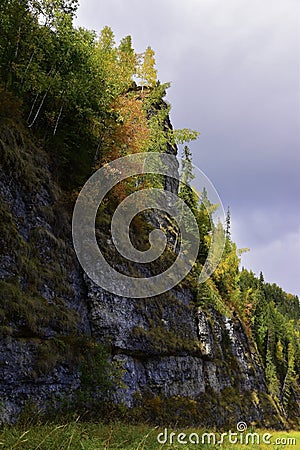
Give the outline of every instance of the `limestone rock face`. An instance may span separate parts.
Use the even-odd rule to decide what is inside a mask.
[[[13,422],[26,404],[31,402],[44,409],[73,394],[80,384],[80,371],[68,354],[56,353],[54,349],[67,347],[74,336],[86,336],[111,347],[111,359],[120,363],[124,370],[124,383],[111,394],[114,402],[123,402],[130,408],[147,396],[166,398],[184,398],[196,401],[202,406],[203,413],[199,419],[199,424],[217,426],[236,420],[255,421],[260,424],[278,426],[281,422],[280,416],[267,393],[263,371],[255,348],[248,338],[238,318],[227,318],[209,307],[205,310],[195,306],[192,290],[186,285],[180,289],[176,288],[157,297],[142,299],[119,297],[103,290],[82,273],[73,250],[70,230],[71,216],[62,203],[60,190],[55,186],[46,155],[31,143],[25,133],[10,124],[1,130],[0,141],[1,162],[0,173],[0,205],[1,211],[0,232],[0,291],[1,295],[0,314],[0,409],[2,422]],[[176,193],[178,185],[172,178],[166,180],[165,188]],[[177,152],[173,147],[168,152]],[[157,222],[164,220],[160,215]]]
[[[43,411],[50,407],[55,406],[55,399],[65,398],[73,393],[78,387],[80,383],[79,372],[66,365],[58,364],[48,372],[45,373],[37,372],[36,362],[39,356],[39,347],[38,343],[31,340],[20,340],[10,337],[1,339],[0,356],[1,365],[0,372],[0,379],[1,417],[1,421],[11,423],[16,419],[26,405],[34,404],[36,408]]]
[[[26,405],[35,404],[37,408],[44,410],[58,400],[71,395],[80,383],[78,368],[72,365],[58,350],[67,345],[71,335],[91,335],[85,295],[86,290],[79,265],[72,250],[69,217],[60,205],[60,192],[53,181],[49,168],[49,162],[45,154],[31,142],[22,127],[11,123],[1,128],[0,137],[0,153],[1,157],[0,176],[0,356],[0,422],[13,422]]]
[[[119,362],[125,370],[124,381],[125,387],[119,388],[113,395],[114,401],[124,403],[129,407],[135,406],[135,397],[141,398],[145,395],[158,396],[162,398],[181,397],[204,403],[204,411],[209,401],[217,403],[213,409],[207,408],[209,416],[203,418],[205,424],[228,424],[228,416],[224,410],[224,403],[235,410],[234,414],[230,413],[231,420],[239,421],[242,416],[250,422],[264,423],[266,406],[273,415],[273,426],[279,425],[280,421],[278,412],[267,395],[264,373],[254,346],[248,339],[241,323],[237,318],[230,319],[213,310],[205,311],[194,306],[189,291],[178,292],[174,289],[165,296],[161,295],[158,299],[137,300],[119,297],[104,292],[90,281],[86,280],[91,321],[92,333],[101,342],[109,341],[114,360]]]

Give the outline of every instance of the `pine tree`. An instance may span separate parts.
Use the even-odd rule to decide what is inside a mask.
[[[273,361],[272,355],[270,350],[267,351],[266,360],[266,370],[265,368],[266,374],[266,378],[268,386],[268,388],[270,392],[273,396],[278,396],[279,392],[279,382],[277,376],[276,367]]]
[[[264,277],[262,272],[261,271],[259,277],[259,281],[261,285],[261,287],[264,283]]]
[[[192,189],[191,184],[192,181],[195,177],[193,173],[192,155],[190,150],[188,146],[185,146],[183,152],[181,162],[182,160],[182,170],[180,187],[179,196],[189,207],[195,214],[198,207],[198,197],[194,190]]]
[[[226,228],[225,233],[227,239],[228,237],[229,241],[231,237],[231,230],[230,232],[231,227],[231,223],[230,210],[229,206],[228,206],[226,218]]]
[[[193,173],[192,155],[190,149],[186,145],[183,150],[181,162],[182,162],[182,167],[181,180],[179,184],[179,197],[184,201],[196,218],[198,207],[198,197],[196,193],[191,186],[191,182],[195,177]],[[184,224],[186,231],[194,235],[198,230],[194,229],[194,224],[190,224],[188,220],[184,220]],[[182,207],[179,202],[179,215],[182,220],[184,213]],[[174,249],[175,251],[177,246],[179,238],[179,233],[178,233],[175,240]]]
[[[296,378],[295,365],[295,350],[293,344],[290,342],[288,345],[288,365],[286,374],[283,385],[282,392],[282,397],[283,405],[286,409],[287,408],[291,395],[292,391],[292,387],[294,382],[297,377]]]

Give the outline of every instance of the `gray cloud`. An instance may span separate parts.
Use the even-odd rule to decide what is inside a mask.
[[[267,271],[269,280],[283,285],[285,289],[299,294],[300,264],[294,237],[299,235],[300,154],[299,33],[298,13],[299,7],[297,0],[225,0],[148,1],[124,0],[82,0],[76,23],[99,31],[104,25],[110,25],[115,33],[117,41],[126,35],[132,35],[135,48],[141,52],[150,44],[155,50],[160,80],[173,82],[167,97],[172,105],[172,122],[179,128],[187,126],[202,131],[199,140],[191,145],[195,164],[202,169],[215,185],[225,206],[230,205],[234,222],[233,239],[237,239],[239,246],[250,246],[252,250],[245,258],[245,265],[255,271]]]

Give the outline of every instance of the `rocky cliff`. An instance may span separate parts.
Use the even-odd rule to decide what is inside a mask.
[[[266,426],[283,426],[280,412],[267,391],[262,367],[255,346],[247,336],[239,317],[222,315],[210,305],[200,307],[188,282],[158,297],[137,299],[119,297],[102,290],[83,274],[72,247],[70,226],[72,210],[55,181],[55,170],[48,157],[23,127],[21,121],[1,118],[0,143],[0,230],[0,285],[1,289],[0,318],[1,345],[0,350],[0,408],[2,422],[12,422],[28,404],[34,404],[43,410],[59,404],[61,399],[72,398],[82,383],[80,359],[91,349],[91,342],[97,342],[109,347],[112,359],[124,369],[123,382],[110,391],[113,401],[149,412],[150,417],[163,422],[160,411],[151,416],[159,404],[161,409],[168,405],[180,419],[183,407],[189,410],[189,420],[200,425],[233,425],[241,420]],[[97,238],[107,243],[107,234],[99,228]],[[176,186],[166,179],[165,189],[176,190]],[[115,254],[106,243],[108,257]]]
[[[31,141],[29,134],[23,129],[22,124],[11,120],[2,120],[1,125],[0,150],[1,160],[0,180],[1,222],[0,246],[1,250],[0,261],[1,313],[0,380],[1,412],[2,421],[13,421],[27,402],[32,402],[44,408],[51,399],[74,391],[79,384],[79,372],[73,369],[72,358],[67,353],[72,347],[68,342],[71,336],[76,337],[90,332],[85,290],[81,273],[71,246],[69,220],[69,215],[63,208],[61,193],[55,184],[49,170],[49,161],[45,153]],[[59,352],[56,347],[65,345],[65,351]]]
[[[174,290],[156,298],[140,300],[136,300],[114,296],[103,291],[86,279],[90,309],[90,322],[93,336],[101,342],[109,341],[114,359],[120,362],[125,369],[125,388],[117,389],[113,398],[118,402],[123,402],[130,407],[140,404],[143,408],[149,404],[142,399],[174,399],[174,405],[180,399],[196,400],[198,407],[191,421],[210,426],[221,426],[239,422],[242,419],[249,423],[255,422],[267,426],[279,426],[281,422],[279,411],[267,392],[263,371],[256,350],[247,337],[239,319],[225,317],[211,308],[204,311],[195,305],[190,290]],[[180,412],[177,419],[180,421]]]

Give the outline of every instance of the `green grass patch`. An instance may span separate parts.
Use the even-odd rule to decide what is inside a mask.
[[[251,435],[248,439],[248,445],[240,442],[236,444],[230,443],[224,435],[224,443],[213,443],[213,436],[209,437],[212,441],[208,444],[208,437],[205,433],[215,433],[215,440],[220,440],[222,432],[210,431],[202,429],[183,429],[169,428],[166,433],[164,429],[143,424],[135,425],[119,422],[108,424],[92,422],[82,423],[77,418],[73,421],[59,424],[52,423],[40,424],[33,426],[29,424],[20,426],[6,427],[0,432],[0,448],[6,449],[41,450],[92,450],[113,449],[130,450],[179,449],[214,449],[221,448],[229,450],[235,449],[240,450],[244,448],[250,450],[265,450],[272,448],[276,450],[287,449],[298,449],[300,442],[300,431],[280,432],[271,430],[251,429],[241,433],[245,442],[247,433],[256,433],[260,437],[260,442],[253,445]],[[198,435],[199,443],[188,443],[190,439],[195,442]],[[188,441],[185,445],[177,440]],[[264,438],[271,444],[263,443]],[[158,434],[162,443],[158,442]],[[202,444],[202,438],[206,440]],[[185,436],[179,434],[184,432]]]

